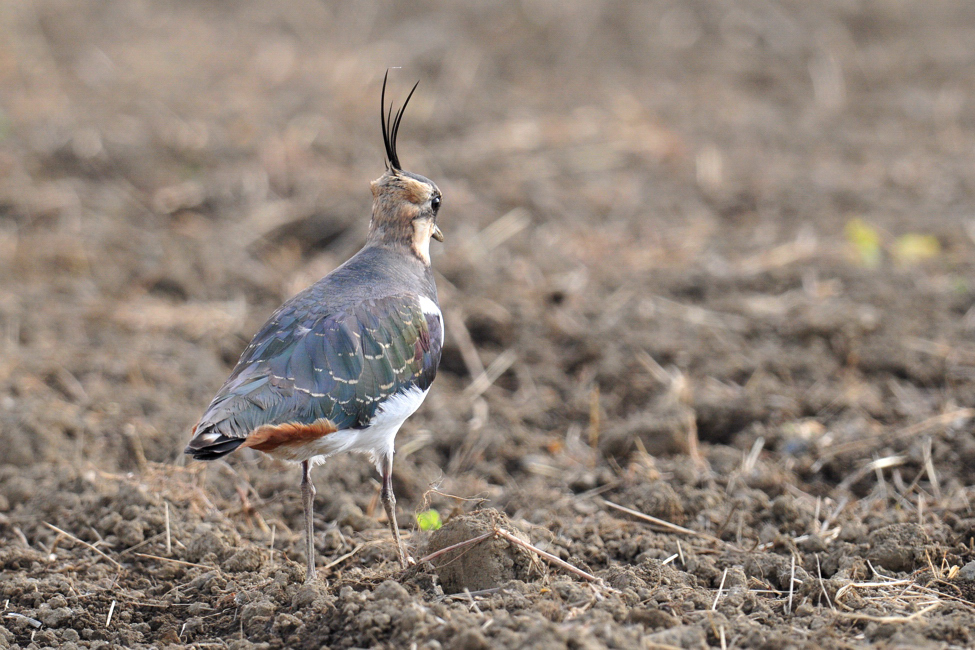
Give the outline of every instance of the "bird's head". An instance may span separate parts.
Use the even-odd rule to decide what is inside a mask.
[[[397,135],[404,110],[415,90],[416,84],[403,105],[394,116],[391,105],[386,113],[385,96],[386,79],[384,78],[382,101],[381,121],[387,160],[387,171],[371,184],[374,200],[368,238],[369,244],[391,247],[406,247],[426,265],[430,264],[429,246],[431,238],[443,242],[443,235],[437,224],[437,217],[442,198],[439,188],[430,180],[420,175],[405,171],[401,168],[396,148]]]

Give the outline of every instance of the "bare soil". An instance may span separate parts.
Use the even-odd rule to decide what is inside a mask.
[[[966,1],[596,2],[447,3],[3,0],[0,17],[0,647],[466,648],[969,647],[975,644],[975,436],[975,4]],[[422,80],[402,126],[403,166],[439,182],[446,243],[433,251],[449,335],[440,374],[427,402],[400,433],[394,483],[413,558],[500,529],[571,566],[565,567],[497,534],[401,572],[378,500],[379,485],[367,458],[337,456],[316,472],[319,583],[304,586],[299,469],[251,454],[206,466],[180,456],[191,428],[255,330],[281,301],[338,265],[362,244],[370,203],[368,182],[382,173],[378,88],[388,67],[395,97]],[[439,533],[418,530],[415,515],[434,507],[447,523]]]

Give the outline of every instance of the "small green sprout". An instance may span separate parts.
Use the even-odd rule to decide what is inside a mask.
[[[937,237],[929,234],[908,233],[897,238],[893,247],[893,255],[899,262],[907,264],[917,263],[937,257],[941,254],[941,246]]]
[[[876,228],[859,218],[855,218],[846,223],[845,230],[846,240],[854,247],[861,263],[867,267],[875,267],[880,263],[882,252],[880,235]]]
[[[416,516],[417,523],[419,528],[424,531],[437,530],[441,528],[442,524],[440,514],[435,508],[418,513]]]

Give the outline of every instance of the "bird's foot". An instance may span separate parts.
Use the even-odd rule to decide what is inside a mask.
[[[400,544],[398,548],[398,559],[401,569],[405,570],[406,569],[417,564],[416,560],[406,551],[404,545]]]
[[[306,572],[305,584],[311,583],[317,580],[317,574],[315,569],[313,566],[309,566]]]

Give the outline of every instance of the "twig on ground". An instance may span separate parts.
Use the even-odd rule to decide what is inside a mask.
[[[495,536],[500,537],[537,555],[555,565],[588,581],[597,583],[602,582],[599,578],[568,563],[558,557],[546,552],[519,538],[503,528],[495,528],[487,532],[470,539],[449,546],[427,555],[419,560],[418,564],[430,561],[448,552],[476,544],[484,540]]]
[[[925,469],[930,481],[932,490],[937,501],[940,502],[942,497],[939,481],[935,469],[932,456],[932,446],[933,442],[931,436],[927,436],[924,440],[923,449],[923,454]]]
[[[878,483],[885,486],[882,470],[903,465],[907,460],[907,456],[895,455],[872,460],[844,478],[837,487],[838,490],[845,491],[872,472],[877,474]]]
[[[468,596],[477,597],[489,595],[505,591],[503,587],[494,587],[492,588],[484,589],[471,592],[471,591],[465,589],[464,593],[454,594],[446,594],[438,600],[454,599],[452,600],[466,600]]]
[[[697,537],[729,546],[738,550],[734,545],[719,538],[711,535],[680,526],[627,507],[602,499],[602,503],[607,506],[625,513],[649,523],[660,527],[670,531]],[[683,554],[681,554],[681,559],[683,564]]]
[[[80,539],[56,526],[47,522],[43,522],[46,526],[58,533],[88,548],[113,564],[120,570],[124,570],[124,567],[118,562],[93,545]]]
[[[788,603],[786,609],[786,614],[791,614],[792,610],[794,594],[795,578],[795,557],[794,553],[791,557],[791,570],[789,590]]]
[[[422,558],[417,562],[420,564],[430,561],[450,551],[479,543],[484,540],[495,535],[495,531],[491,530],[481,535],[438,550]]]
[[[149,469],[149,464],[145,455],[140,435],[134,425],[130,423],[124,427],[123,433],[129,442],[138,467],[141,474],[146,474]]]
[[[712,611],[716,611],[718,603],[723,592],[723,589],[727,575],[729,569],[725,568],[722,577],[717,594],[712,605]]]
[[[595,463],[599,442],[600,430],[600,390],[598,385],[594,385],[590,393],[589,412],[589,444],[593,452],[592,459],[593,463]]]
[[[168,501],[164,501],[165,511],[166,544],[166,551],[167,555],[172,555],[172,543],[171,532],[170,517],[169,506]]]
[[[816,555],[817,567],[817,572],[820,585],[823,595],[824,595],[831,610],[835,611],[835,609],[827,591],[825,585],[822,575],[821,564],[820,559],[818,554]]]
[[[483,615],[483,613],[480,609],[473,597],[469,589],[465,587],[463,592],[469,602],[471,609],[479,615]]]
[[[169,558],[149,554],[137,553],[133,554],[139,557],[177,564],[185,566],[201,568],[209,570],[215,570],[219,571],[218,567],[205,565]]]
[[[322,567],[322,571],[327,570],[332,568],[352,557],[362,549],[366,544],[364,543],[360,543],[351,551],[343,555]]]
[[[599,582],[599,578],[570,564],[551,554],[541,550],[529,543],[522,540],[505,530],[498,528],[496,533],[510,542],[533,552],[552,563],[567,571],[592,582]]]
[[[472,400],[480,396],[485,392],[514,364],[517,359],[517,354],[514,350],[508,349],[503,352],[491,362],[487,368],[475,378],[472,382],[463,392],[468,399]]]
[[[458,309],[451,309],[446,311],[445,318],[447,322],[447,328],[458,347],[461,353],[461,357],[471,378],[477,378],[485,372],[485,368],[464,320],[463,313]]]
[[[15,618],[24,620],[30,625],[35,628],[39,628],[42,626],[42,622],[38,620],[28,616],[14,612],[6,613],[4,617],[11,618]]]
[[[941,605],[941,601],[937,601],[928,605],[928,606],[909,615],[897,616],[876,616],[851,612],[836,612],[841,617],[855,620],[882,623],[893,623],[908,622],[934,610]]]
[[[870,448],[881,442],[889,443],[897,440],[911,438],[932,430],[947,427],[957,420],[969,420],[975,417],[975,408],[961,408],[931,417],[909,426],[894,430],[885,431],[878,434],[865,436],[851,441],[834,445],[827,449],[823,450],[821,457],[812,467],[811,471],[818,471],[828,462],[837,456],[842,454]]]

